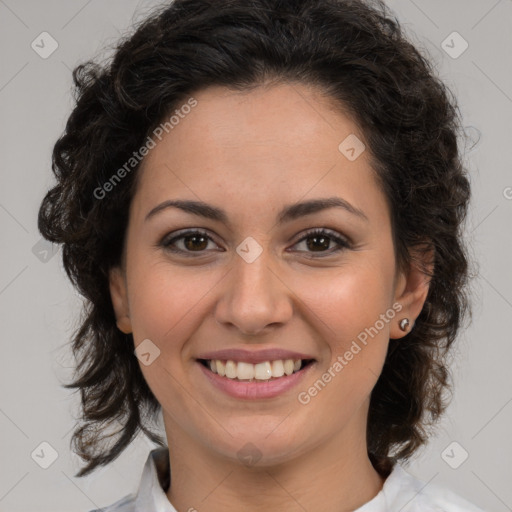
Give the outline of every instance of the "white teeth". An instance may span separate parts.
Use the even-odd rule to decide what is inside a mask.
[[[229,361],[226,361],[225,370],[225,376],[232,379],[237,378],[237,366],[235,362],[231,360],[227,360]]]
[[[272,377],[272,373],[271,364],[269,361],[264,361],[266,362],[259,363],[255,365],[250,365],[254,367],[254,377],[258,380],[268,380]]]
[[[243,362],[238,362],[237,367],[237,378],[245,380],[249,380],[254,378],[255,376],[255,366],[251,364]]]
[[[290,375],[295,372],[300,370],[302,366],[302,359],[287,359],[285,360],[266,361],[255,364],[244,362],[236,362],[232,360],[223,361],[221,360],[210,360],[207,362],[209,367],[212,372],[228,378],[249,381],[255,380],[264,381],[281,377],[285,375]]]
[[[294,362],[292,359],[288,359],[284,361],[284,371],[286,375],[291,375],[293,372],[294,366]]]
[[[225,366],[224,362],[219,360],[215,360],[216,366],[216,372],[221,376],[225,376]]]
[[[281,360],[277,360],[272,362],[272,376],[275,377],[280,377],[284,375],[284,370],[283,361]]]

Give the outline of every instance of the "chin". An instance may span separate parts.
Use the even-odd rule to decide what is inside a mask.
[[[272,421],[266,420],[248,418],[237,423],[236,431],[233,425],[226,425],[226,430],[234,435],[231,436],[224,431],[221,439],[209,438],[210,447],[231,461],[237,462],[245,466],[262,468],[274,466],[288,462],[307,450],[308,444],[304,438],[304,429],[297,428],[292,431],[287,427],[283,417],[272,417]]]

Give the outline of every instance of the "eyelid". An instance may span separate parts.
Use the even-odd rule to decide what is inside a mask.
[[[334,250],[321,251],[317,254],[331,255],[347,249],[351,249],[353,244],[347,237],[341,234],[334,230],[327,228],[314,228],[307,230],[300,235],[300,238],[292,245],[294,246],[308,238],[316,235],[319,236],[323,235],[328,237],[338,245],[338,249]],[[313,255],[314,253],[308,253]]]
[[[188,229],[178,230],[178,231],[166,234],[156,246],[162,247],[167,250],[176,253],[191,255],[194,254],[194,251],[184,251],[180,249],[173,249],[170,244],[175,241],[183,238],[189,235],[193,235],[198,234],[203,236],[217,245],[219,245],[215,239],[215,238],[211,236],[209,232],[201,228],[186,228]],[[206,253],[206,251],[198,251],[197,254]]]
[[[329,256],[352,248],[353,245],[350,239],[334,230],[325,227],[321,228],[313,228],[302,232],[299,236],[298,240],[293,243],[292,247],[313,236],[326,236],[338,246],[336,248],[318,252],[302,251],[297,252],[307,254],[312,258],[320,258]],[[200,251],[190,251],[173,248],[171,243],[182,239],[188,235],[194,235],[198,234],[203,236],[214,243],[219,246],[214,236],[213,238],[208,231],[202,228],[188,228],[165,235],[157,245],[172,253],[195,257],[199,257],[210,252],[206,250]],[[223,248],[221,252],[225,252]]]

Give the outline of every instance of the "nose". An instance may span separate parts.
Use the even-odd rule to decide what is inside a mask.
[[[253,336],[284,325],[289,321],[293,313],[292,292],[285,283],[283,277],[279,275],[279,271],[270,267],[272,263],[268,251],[264,251],[254,262],[249,263],[236,254],[232,269],[224,280],[224,285],[221,291],[221,296],[216,306],[215,313],[216,321],[221,325],[230,329],[236,329],[240,334]],[[277,268],[276,264],[272,267]]]

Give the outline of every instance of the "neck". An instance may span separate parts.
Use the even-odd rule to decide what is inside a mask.
[[[177,510],[192,511],[227,512],[243,510],[252,512],[320,510],[324,512],[351,512],[373,499],[382,488],[384,480],[373,467],[367,455],[366,441],[349,436],[345,430],[298,456],[280,463],[247,467],[237,459],[222,457],[206,447],[198,447],[197,443],[175,425],[168,425],[167,433],[170,450],[171,484],[166,496]]]

